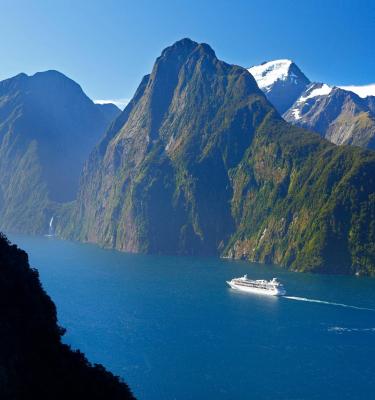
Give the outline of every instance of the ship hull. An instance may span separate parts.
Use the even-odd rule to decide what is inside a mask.
[[[283,290],[277,289],[271,290],[267,290],[260,288],[250,287],[246,286],[238,285],[230,281],[227,281],[227,283],[232,289],[244,292],[257,294],[271,296],[284,296],[286,293],[286,291],[282,289]]]

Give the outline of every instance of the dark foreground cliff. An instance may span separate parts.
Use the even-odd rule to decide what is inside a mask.
[[[134,399],[127,385],[105,369],[100,365],[91,365],[80,351],[72,351],[70,347],[60,342],[64,330],[57,325],[55,305],[41,286],[37,272],[29,267],[27,253],[10,244],[4,236],[0,234],[0,399],[5,400],[41,400],[94,399],[101,400],[119,399],[126,400]]]

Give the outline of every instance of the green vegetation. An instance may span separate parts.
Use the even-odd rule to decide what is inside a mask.
[[[35,233],[47,233],[51,216],[55,215],[61,203],[75,199],[80,175],[84,161],[107,127],[119,110],[113,105],[100,106],[93,103],[83,92],[79,85],[56,71],[47,71],[30,76],[22,74],[0,82],[0,228],[5,231]]]
[[[352,147],[337,147],[311,133],[285,123],[268,102],[250,74],[245,69],[219,61],[210,47],[185,39],[164,50],[156,62],[151,75],[145,77],[132,101],[91,155],[83,174],[78,200],[61,220],[57,230],[62,236],[93,242],[126,251],[189,254],[212,254],[278,264],[300,271],[375,275],[375,240],[374,233],[375,153]]]
[[[243,174],[250,183],[245,192],[241,192],[242,198],[233,198],[234,210],[239,228],[231,239],[225,252],[231,256],[248,258],[255,261],[272,262],[286,266],[298,271],[308,271],[334,273],[344,273],[375,274],[374,229],[375,153],[348,146],[336,147],[309,133],[288,127],[282,122],[273,121],[262,127],[253,143],[248,159],[240,164],[236,172],[235,180],[243,191]]]

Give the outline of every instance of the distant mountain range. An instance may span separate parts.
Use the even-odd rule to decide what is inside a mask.
[[[79,178],[83,164],[92,149],[104,133],[112,120],[121,112],[115,105],[96,105],[87,97],[78,84],[57,71],[46,71],[30,76],[22,74],[0,82],[0,228],[4,230],[27,232],[40,232],[46,230],[56,204],[74,200],[78,189]]]
[[[0,83],[0,229],[27,233],[56,234],[62,237],[95,243],[124,251],[168,254],[213,255],[282,265],[297,271],[375,275],[375,152],[352,146],[337,146],[321,138],[323,136],[339,144],[348,143],[372,148],[374,97],[361,98],[352,92],[325,84],[311,83],[298,67],[289,60],[274,61],[247,69],[218,60],[210,46],[184,39],[165,49],[155,63],[151,74],[144,77],[131,101],[121,113],[114,105],[95,105],[76,83],[55,70],[29,76],[22,74]]]
[[[282,265],[298,271],[357,274],[375,274],[375,230],[373,226],[375,211],[375,152],[348,146],[338,147],[310,132],[286,123],[270,103],[246,69],[219,61],[210,46],[184,39],[165,49],[156,61],[151,74],[144,77],[133,98],[91,154],[84,168],[77,201],[66,206],[57,220],[57,232],[64,237],[98,243],[104,246],[126,251],[168,254],[207,254]],[[299,70],[290,63],[284,80],[299,87],[292,96],[284,96],[281,107],[291,106],[304,93],[309,82]],[[269,96],[274,87],[267,80],[260,84]],[[277,83],[277,87],[284,88],[288,85]]]
[[[339,145],[348,144],[375,149],[375,85],[361,86],[334,87],[323,83],[311,83],[296,65],[291,60],[275,60],[248,69],[270,101],[283,116],[285,120],[291,123],[314,131],[334,143]]]

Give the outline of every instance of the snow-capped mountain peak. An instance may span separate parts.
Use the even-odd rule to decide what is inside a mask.
[[[375,149],[375,83],[360,86],[356,85],[336,86],[318,82],[311,83],[295,63],[288,59],[280,59],[254,66],[248,69],[257,82],[259,87],[265,94],[268,99],[287,122],[292,123],[318,133],[335,144],[350,144]]]
[[[254,66],[248,69],[248,70],[253,76],[257,82],[260,89],[261,89],[265,92],[269,91],[271,87],[276,81],[280,80],[282,81],[287,79],[289,75],[289,71],[292,61],[288,59],[282,59],[262,63],[264,64]],[[293,74],[296,79],[297,75]]]
[[[253,75],[259,87],[266,95],[270,101],[282,115],[296,100],[306,88],[310,82],[306,76],[302,72],[292,60],[288,59],[280,59],[277,60],[266,62],[260,65],[254,66],[248,69],[249,73]]]

